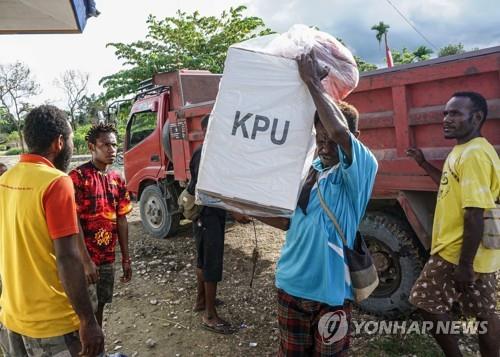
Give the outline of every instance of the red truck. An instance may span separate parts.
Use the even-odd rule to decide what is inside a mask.
[[[442,58],[363,73],[357,88],[346,100],[359,108],[361,140],[373,151],[379,162],[379,169],[372,198],[360,227],[360,232],[366,239],[375,260],[381,283],[372,296],[360,305],[366,311],[391,318],[398,317],[412,310],[407,300],[409,292],[427,257],[430,244],[437,187],[421,168],[405,155],[406,149],[413,146],[421,148],[430,162],[439,168],[455,143],[444,139],[442,131],[442,113],[445,103],[455,91],[470,90],[480,92],[487,98],[490,114],[483,128],[484,135],[500,152],[500,46]],[[203,140],[200,125],[201,116],[211,111],[221,77],[204,71],[179,71],[155,75],[150,84],[141,90],[134,100],[126,132],[124,152],[125,173],[129,190],[140,203],[141,218],[145,228],[151,235],[162,238],[174,234],[180,219],[177,204],[178,194],[189,178],[189,162],[192,152]]]

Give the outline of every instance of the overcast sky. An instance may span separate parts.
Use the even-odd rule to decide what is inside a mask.
[[[58,104],[64,95],[53,85],[54,79],[66,69],[78,69],[91,75],[91,92],[103,91],[97,83],[101,77],[119,71],[121,63],[116,58],[112,49],[104,47],[110,42],[130,42],[143,39],[146,33],[145,20],[150,13],[159,17],[174,16],[178,8],[189,13],[197,10],[204,15],[217,15],[229,7],[244,4],[248,6],[247,14],[262,17],[267,26],[278,32],[286,31],[291,25],[298,23],[312,25],[343,39],[353,52],[367,61],[379,64],[383,63],[384,52],[375,39],[375,32],[369,29],[381,20],[391,26],[389,30],[389,46],[396,50],[404,46],[412,49],[420,45],[432,46],[416,33],[390,5],[390,1],[412,22],[435,47],[439,48],[447,44],[462,42],[466,48],[500,46],[500,6],[498,0],[244,0],[240,1],[220,0],[205,1],[173,0],[96,0],[101,16],[90,19],[83,34],[71,35],[0,35],[0,63],[4,64],[19,61],[26,63],[33,71],[44,92],[34,102],[48,101]]]

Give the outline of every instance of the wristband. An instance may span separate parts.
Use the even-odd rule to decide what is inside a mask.
[[[131,258],[127,258],[129,259],[122,259],[122,264],[128,263],[129,265],[131,262]]]

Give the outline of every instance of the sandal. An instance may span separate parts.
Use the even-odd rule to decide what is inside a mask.
[[[211,332],[228,335],[228,334],[232,334],[236,332],[236,329],[230,325],[222,323],[214,324],[215,325],[210,325],[204,322],[201,322],[201,327],[206,330]]]

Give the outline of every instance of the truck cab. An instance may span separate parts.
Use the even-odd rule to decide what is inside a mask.
[[[204,71],[180,70],[173,72],[156,74],[152,79],[143,83],[133,101],[127,124],[124,145],[124,168],[127,187],[133,198],[139,201],[141,218],[144,228],[154,237],[162,238],[175,234],[180,220],[177,203],[178,195],[190,178],[189,163],[192,153],[203,141],[200,121],[203,116],[211,112],[216,97],[221,76]]]

